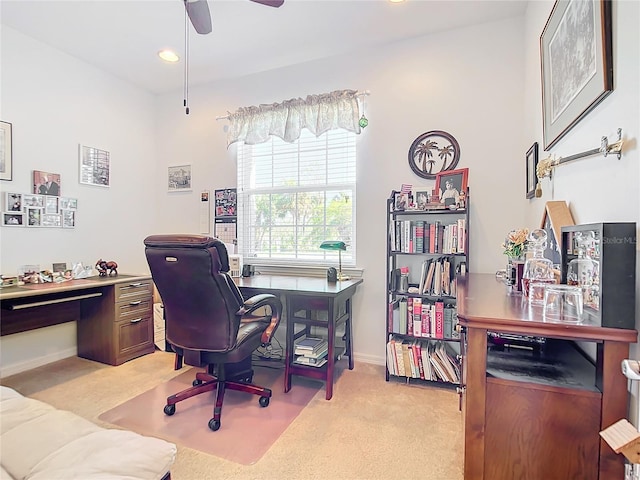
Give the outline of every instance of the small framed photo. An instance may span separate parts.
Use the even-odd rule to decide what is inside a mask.
[[[41,226],[46,227],[61,227],[61,216],[58,214],[46,214],[46,213],[42,215]]]
[[[3,226],[24,226],[24,215],[21,213],[3,213]]]
[[[468,168],[464,168],[462,169],[452,170],[440,172],[436,175],[436,184],[435,189],[439,197],[439,202],[449,206],[460,205],[461,197],[465,199],[468,186]]]
[[[28,194],[22,194],[22,200],[23,206],[25,210],[29,208],[44,208],[45,204],[44,199],[46,198],[42,195]]]
[[[33,173],[33,193],[42,195],[57,196],[61,195],[61,181],[60,174],[34,170]]]
[[[529,199],[534,198],[537,181],[536,169],[538,162],[538,144],[539,143],[535,142],[526,153],[526,198]]]
[[[0,180],[12,181],[12,124],[4,121],[0,121]]]
[[[76,210],[77,208],[77,199],[65,197],[60,197],[59,199],[58,206],[59,210]]]
[[[83,145],[79,145],[79,183],[81,184],[105,187],[110,187],[110,152],[93,147]]]
[[[168,166],[168,192],[185,191],[192,191],[191,165],[180,165],[178,166]]]
[[[416,197],[415,201],[416,205],[416,208],[420,210],[425,210],[427,207],[428,202],[429,204],[431,192],[427,191],[416,191]]]
[[[23,194],[19,193],[15,193],[7,192],[5,195],[5,211],[10,212],[22,212],[24,201]]]
[[[42,208],[34,208],[28,207],[25,209],[27,220],[27,226],[32,227],[40,227],[41,225],[43,210]]]
[[[75,227],[76,217],[76,210],[61,210],[62,220],[62,227],[65,228],[73,228]]]
[[[408,196],[406,193],[398,192],[394,194],[394,210],[398,211],[407,209],[409,205],[409,201]]]
[[[59,197],[55,197],[47,196],[45,199],[45,206],[44,213],[47,214],[58,214],[59,212]]]

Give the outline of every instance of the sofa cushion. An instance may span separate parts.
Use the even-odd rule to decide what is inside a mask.
[[[42,480],[105,479],[160,480],[168,471],[176,456],[176,446],[166,441],[119,429],[104,429],[73,413],[57,409],[43,402],[25,397],[6,387],[0,387],[0,437],[2,470],[0,474],[2,478],[27,479]]]

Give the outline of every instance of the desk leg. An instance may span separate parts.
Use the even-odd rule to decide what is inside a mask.
[[[337,314],[337,303],[334,298],[329,299],[327,326],[328,330],[328,348],[326,377],[325,381],[326,395],[326,400],[330,400],[332,398],[333,390],[333,384],[335,364],[336,360],[335,355],[335,321]]]
[[[346,299],[346,309],[347,319],[345,323],[345,342],[346,354],[349,358],[349,369],[353,370],[354,368],[353,347],[352,342],[352,319],[351,302],[351,298]]]
[[[293,312],[291,306],[294,303],[289,299],[286,300],[286,333],[285,364],[284,387],[284,392],[286,393],[290,391],[291,387],[291,364],[293,360],[295,325],[293,319]]]

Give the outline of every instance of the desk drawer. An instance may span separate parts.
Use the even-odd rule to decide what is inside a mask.
[[[143,281],[136,282],[117,284],[115,286],[115,301],[120,302],[138,298],[148,296],[151,298],[152,294],[152,280],[145,280]]]
[[[152,311],[152,299],[150,298],[131,300],[127,302],[121,302],[116,304],[116,312],[115,321],[119,321],[125,319],[129,319],[133,317],[138,317],[149,316]]]
[[[114,364],[118,365],[146,353],[150,353],[154,351],[153,334],[153,323],[152,318],[149,314],[148,316],[134,318],[117,322],[115,326],[116,330],[115,335],[116,343],[115,347],[116,359]]]

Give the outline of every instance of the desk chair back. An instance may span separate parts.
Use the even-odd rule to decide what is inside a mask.
[[[166,338],[170,344],[184,349],[214,352],[226,352],[232,350],[236,345],[241,318],[240,309],[245,301],[228,273],[229,269],[228,255],[224,243],[211,237],[192,235],[153,235],[145,239],[145,252],[152,276],[164,304],[166,324]]]

